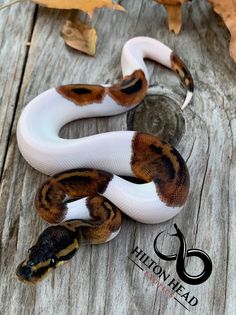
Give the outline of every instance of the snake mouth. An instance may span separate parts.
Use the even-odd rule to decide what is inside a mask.
[[[31,268],[26,265],[24,267],[24,262],[23,262],[17,267],[16,272],[16,274],[19,280],[23,282],[30,283],[31,283],[32,272]]]
[[[28,284],[34,284],[42,280],[53,268],[49,266],[45,266],[34,270],[23,261],[21,264],[19,264],[16,270],[16,275],[21,282]]]

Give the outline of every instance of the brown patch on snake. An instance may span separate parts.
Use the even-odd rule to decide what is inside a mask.
[[[58,223],[62,221],[66,215],[67,211],[66,203],[70,200],[82,198],[91,195],[104,192],[113,175],[109,173],[103,171],[99,171],[91,169],[80,169],[69,171],[55,175],[47,180],[41,187],[38,191],[35,198],[35,206],[40,216],[45,220],[50,223]]]
[[[56,181],[52,178],[51,178],[44,182],[44,183],[38,191],[35,197],[35,206],[40,216],[45,220],[50,223],[58,223],[62,221],[67,211],[66,206],[63,202],[66,197],[66,194],[62,188],[57,181]]]
[[[67,85],[61,86],[56,89],[59,94],[60,94],[67,99],[73,102],[77,105],[82,106],[94,103],[102,103],[103,99],[105,95],[105,88],[99,85],[79,84],[70,84],[72,85]]]
[[[171,58],[171,62],[172,70],[174,71],[178,74],[182,81],[190,92],[193,92],[194,88],[194,85],[192,77],[188,69],[181,59],[173,52],[172,51]]]
[[[89,210],[91,216],[94,220],[74,220],[66,221],[63,225],[68,229],[74,232],[77,237],[79,244],[98,244],[106,242],[108,240],[112,233],[116,231],[120,228],[122,219],[121,212],[116,206],[104,197],[99,195],[95,195],[87,198],[87,206]]]
[[[108,94],[116,101],[118,105],[120,105],[128,107],[130,106],[139,104],[144,98],[147,93],[148,85],[147,81],[144,74],[142,70],[136,70],[130,75],[126,76],[118,83],[108,88]]]
[[[136,176],[148,182],[153,181],[156,185],[157,192],[160,198],[166,205],[174,207],[182,206],[186,200],[189,190],[189,174],[185,162],[177,150],[170,145],[162,141],[157,137],[143,133],[137,133],[133,139],[133,154],[131,164],[132,170],[135,175]]]
[[[113,204],[105,198],[97,195],[98,196],[88,197],[87,200],[87,206],[90,212],[91,216],[95,219],[94,223],[90,221],[92,227],[81,227],[80,231],[82,239],[80,239],[80,242],[88,244],[97,244],[107,242],[111,234],[119,229],[121,225],[121,213],[119,209]]]
[[[105,87],[98,85],[78,84],[74,84],[61,86],[56,89],[57,92],[67,99],[75,103],[76,105],[83,106],[95,103],[101,104],[105,96],[105,95],[109,95],[118,105],[125,106],[129,107],[130,106],[139,104],[143,99],[147,93],[148,85],[147,81],[144,74],[142,70],[136,70],[130,75],[126,76],[119,82],[115,84],[110,87]]]

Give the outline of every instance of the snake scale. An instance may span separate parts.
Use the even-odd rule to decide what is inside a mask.
[[[45,229],[29,252],[28,256],[18,267],[16,273],[19,279],[26,283],[36,283],[52,270],[68,261],[82,244],[97,244],[109,241],[118,234],[121,224],[121,210],[136,221],[152,224],[168,220],[178,213],[186,201],[189,190],[189,173],[184,160],[176,149],[159,138],[149,134],[132,131],[122,131],[110,132],[77,139],[63,139],[59,137],[59,131],[67,122],[88,117],[109,116],[124,113],[141,103],[147,93],[149,82],[148,72],[143,59],[148,58],[169,68],[176,72],[186,87],[187,93],[182,108],[186,107],[193,95],[193,82],[190,72],[179,57],[168,47],[159,41],[148,37],[137,37],[130,40],[124,45],[121,58],[121,64],[123,79],[112,85],[71,84],[50,89],[34,98],[24,109],[18,122],[17,131],[18,146],[23,156],[33,168],[50,176],[39,189],[35,198],[35,206],[40,216],[48,222],[55,225]],[[145,183],[139,184],[128,181],[120,176],[132,176],[140,179]]]

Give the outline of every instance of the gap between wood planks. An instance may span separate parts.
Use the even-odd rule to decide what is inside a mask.
[[[35,5],[31,27],[28,40],[26,44],[27,48],[26,49],[25,55],[22,68],[22,72],[20,77],[18,90],[16,96],[15,104],[14,105],[12,119],[10,124],[9,131],[6,143],[7,144],[2,163],[2,166],[0,174],[0,182],[1,182],[3,175],[4,172],[6,159],[12,134],[12,130],[18,105],[21,89],[24,78],[26,66],[27,64],[29,53],[31,46],[27,44],[30,43],[32,38],[37,18],[38,10],[38,5]]]

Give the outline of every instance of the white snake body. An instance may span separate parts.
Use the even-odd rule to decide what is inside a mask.
[[[126,43],[123,49],[121,61],[123,77],[126,78],[124,89],[121,81],[119,94],[113,93],[109,86],[101,85],[104,90],[104,95],[97,101],[91,97],[91,101],[84,101],[80,106],[78,99],[74,101],[73,96],[63,95],[62,90],[53,88],[41,94],[32,100],[25,108],[20,117],[17,128],[17,140],[20,151],[29,164],[39,171],[46,174],[51,175],[73,169],[80,168],[87,168],[103,170],[113,174],[132,176],[136,176],[131,163],[134,153],[134,140],[137,134],[133,131],[121,131],[105,133],[77,139],[63,139],[58,136],[60,129],[67,123],[77,119],[92,117],[116,115],[125,112],[138,105],[145,95],[146,89],[143,82],[148,85],[148,72],[144,62],[144,58],[149,58],[177,72],[187,87],[187,95],[183,107],[189,103],[192,97],[193,87],[191,77],[185,66],[172,50],[157,40],[145,37],[136,37]],[[157,184],[153,181],[143,184],[137,184],[129,182],[116,175],[114,175],[105,188],[100,194],[107,198],[129,216],[138,221],[146,223],[156,223],[170,219],[178,213],[182,206],[168,203],[157,192]],[[90,215],[87,207],[86,198],[82,198],[71,202],[67,204],[67,211],[63,220],[68,220],[78,218],[89,219]],[[73,93],[89,93],[90,85],[81,87],[75,87]],[[121,104],[122,88],[129,97],[133,97],[129,103]],[[136,72],[145,74],[143,81],[139,78],[131,76]],[[91,86],[91,91],[95,90],[94,86]]]

